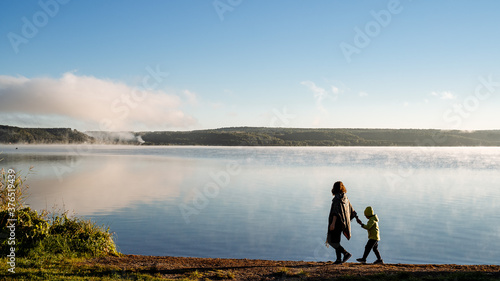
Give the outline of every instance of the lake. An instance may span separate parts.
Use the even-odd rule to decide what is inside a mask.
[[[29,205],[35,209],[66,210],[110,227],[119,250],[124,254],[318,261],[334,260],[334,249],[325,247],[328,215],[332,198],[331,189],[334,181],[344,181],[349,199],[364,222],[363,210],[372,205],[380,220],[381,241],[379,248],[385,263],[413,263],[500,264],[500,148],[468,147],[241,147],[50,145],[0,145],[0,167],[11,168],[26,174],[32,165],[34,170],[27,176],[30,187]],[[361,257],[367,240],[367,232],[353,221],[351,241],[343,238],[342,245],[356,258]],[[372,252],[367,261],[372,262],[375,258]]]

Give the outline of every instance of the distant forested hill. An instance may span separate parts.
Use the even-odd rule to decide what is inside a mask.
[[[24,128],[0,125],[0,143],[17,143],[40,144],[82,143],[90,143],[95,142],[93,138],[81,132],[67,128]]]
[[[225,146],[500,146],[500,130],[465,131],[453,130],[418,129],[313,129],[291,128],[243,127],[237,127],[206,130],[184,131],[128,132],[89,132],[85,134],[78,131],[66,128],[58,129],[23,128],[7,126],[0,126],[0,143],[88,143],[162,145],[202,145]]]
[[[500,130],[489,130],[468,132],[455,130],[411,129],[315,129],[281,128],[245,127],[235,127],[210,130],[202,130],[182,132],[165,131],[155,132],[144,132],[136,133],[146,144],[153,145],[206,145],[243,146],[500,146]]]

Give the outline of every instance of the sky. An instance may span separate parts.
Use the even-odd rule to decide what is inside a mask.
[[[25,1],[3,0],[0,4],[0,124],[24,127],[67,127],[83,131],[139,131],[190,130],[245,126],[319,128],[426,128],[465,130],[500,129],[500,16],[500,1],[491,0],[477,1],[373,0],[369,1],[241,0],[173,0],[169,1],[53,0]]]

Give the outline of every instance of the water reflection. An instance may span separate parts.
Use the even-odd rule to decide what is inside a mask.
[[[373,206],[380,219],[381,237],[380,250],[385,262],[491,264],[499,263],[500,255],[497,251],[500,213],[500,172],[500,149],[494,148],[295,148],[134,147],[96,147],[84,153],[67,153],[75,149],[33,146],[25,148],[29,153],[4,150],[2,166],[25,169],[33,164],[36,173],[27,180],[31,183],[30,203],[35,209],[50,208],[53,204],[108,224],[117,235],[117,243],[122,252],[131,254],[305,260],[327,260],[333,258],[333,250],[325,248],[326,223],[331,200],[330,186],[337,180],[342,180],[348,188],[348,195],[358,213],[369,205]],[[353,255],[361,255],[367,238],[366,231],[353,224],[353,238],[344,245]]]
[[[120,156],[58,156],[36,155],[30,156],[24,155],[20,157],[5,157],[3,164],[20,170],[27,171],[28,164],[34,166],[33,171],[28,177],[30,188],[28,202],[32,208],[38,209],[51,208],[55,205],[66,210],[74,211],[80,215],[89,215],[99,213],[109,213],[136,204],[148,204],[154,201],[172,201],[179,197],[182,184],[185,183],[185,179],[193,175],[196,161],[187,159],[166,159],[154,157]],[[79,164],[67,165],[68,161]],[[66,166],[68,170],[63,170]]]

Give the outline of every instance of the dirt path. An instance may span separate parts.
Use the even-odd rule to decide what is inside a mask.
[[[142,272],[173,279],[181,278],[204,279],[263,280],[323,280],[347,275],[356,276],[368,276],[376,274],[384,274],[388,275],[397,274],[401,276],[414,276],[418,277],[429,276],[435,276],[457,272],[484,272],[491,278],[500,279],[500,265],[418,265],[404,264],[364,265],[357,263],[347,263],[340,265],[336,265],[331,262],[276,261],[262,260],[195,258],[126,255],[121,257],[108,257],[95,259],[88,262],[89,264],[108,267],[120,271]]]

